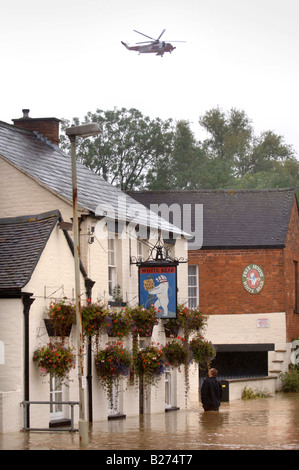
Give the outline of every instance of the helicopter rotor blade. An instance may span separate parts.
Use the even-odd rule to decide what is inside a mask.
[[[136,30],[132,30],[135,32],[149,39],[151,40],[149,41],[138,42],[135,44],[158,44],[161,42],[160,39],[164,33],[165,33],[166,29],[163,29],[161,33],[157,39],[155,39],[143,33]],[[183,43],[187,41],[178,41],[164,40],[164,42],[179,42]]]
[[[156,43],[155,39],[154,41],[148,41],[138,42],[135,44],[152,44]]]
[[[159,41],[161,37],[164,33],[166,31],[164,28],[160,35],[157,39],[157,41]]]
[[[146,37],[150,39],[155,41],[155,39],[146,35],[145,34],[140,32],[136,30],[133,30],[133,31]]]

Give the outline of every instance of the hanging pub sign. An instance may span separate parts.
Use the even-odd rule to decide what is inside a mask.
[[[139,267],[139,304],[147,309],[153,306],[156,308],[156,317],[165,319],[170,318],[175,318],[177,314],[177,263],[141,263]]]
[[[242,284],[244,288],[248,293],[252,294],[256,294],[260,292],[264,286],[265,282],[265,276],[263,270],[258,265],[254,264],[249,264],[244,270],[242,276]]]

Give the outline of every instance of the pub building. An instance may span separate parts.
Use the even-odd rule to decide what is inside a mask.
[[[191,233],[202,230],[201,246],[195,246],[190,239],[188,253],[188,294],[190,307],[197,307],[209,317],[204,336],[214,344],[217,354],[211,365],[219,370],[219,378],[227,382],[229,389],[229,399],[240,398],[244,386],[266,390],[272,393],[280,389],[279,373],[287,370],[291,359],[293,341],[299,338],[299,273],[298,269],[299,255],[299,229],[298,204],[295,192],[291,187],[281,189],[162,191],[129,192],[131,196],[149,208],[156,211],[160,208],[168,208],[170,222],[174,211],[181,210],[181,225],[184,225],[184,211],[189,210]],[[205,373],[201,371],[199,379],[199,390]],[[197,217],[202,212],[201,222]]]

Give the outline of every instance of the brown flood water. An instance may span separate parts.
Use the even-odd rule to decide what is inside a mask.
[[[181,410],[160,414],[129,417],[123,420],[99,422],[95,422],[90,426],[88,450],[219,450],[299,450],[299,394],[286,394],[278,393],[274,397],[252,400],[243,400],[222,404],[220,412],[212,412],[204,413],[199,403],[194,403],[189,411]],[[79,450],[79,440],[78,433],[60,432],[22,432],[0,434],[0,450]]]

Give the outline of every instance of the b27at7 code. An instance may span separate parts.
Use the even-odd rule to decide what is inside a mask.
[[[160,454],[156,455],[151,455],[150,462],[153,465],[158,464],[162,465],[177,464],[183,464],[187,465],[191,463],[192,457],[192,455],[188,454],[177,454],[173,455],[167,454]]]

